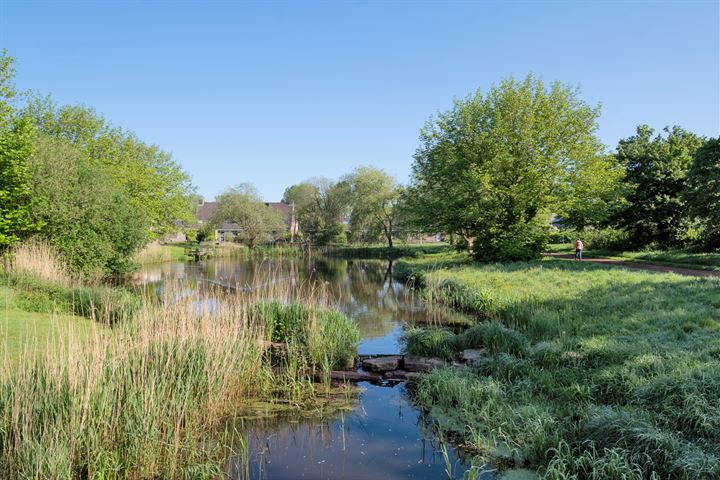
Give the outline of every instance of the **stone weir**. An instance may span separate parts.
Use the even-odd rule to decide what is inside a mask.
[[[386,355],[360,355],[353,370],[331,372],[331,379],[338,381],[360,382],[367,381],[371,382],[398,381],[416,382],[422,374],[438,368],[450,365],[458,366],[463,365],[471,365],[487,355],[484,349],[468,349],[461,352],[450,362],[439,358],[396,354]]]

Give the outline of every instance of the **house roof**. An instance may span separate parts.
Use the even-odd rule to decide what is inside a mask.
[[[217,202],[203,202],[198,205],[196,214],[198,221],[204,223],[210,220],[217,207]],[[265,204],[278,212],[287,223],[289,221],[292,214],[292,208],[291,206],[281,202],[265,202]]]
[[[205,202],[198,204],[196,215],[198,220],[203,223],[209,221],[212,215],[217,207],[217,202]]]

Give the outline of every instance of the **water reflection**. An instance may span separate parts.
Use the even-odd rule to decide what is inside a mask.
[[[277,480],[305,478],[312,479],[447,479],[447,465],[433,434],[423,427],[423,418],[410,402],[404,384],[392,388],[364,383],[355,410],[333,419],[305,419],[273,418],[244,422],[240,429],[248,439],[247,455],[236,456],[229,460],[226,471],[234,479],[248,478]],[[194,301],[202,308],[217,308],[213,295],[217,287],[258,293],[259,297],[273,294],[277,286],[290,286],[301,295],[320,293],[344,313],[357,321],[362,338],[359,350],[360,354],[400,353],[399,339],[404,329],[416,324],[462,324],[468,321],[463,315],[441,308],[428,309],[414,294],[413,290],[392,278],[392,262],[320,258],[261,260],[214,259],[195,263],[170,263],[147,268],[136,278],[138,283],[161,294],[167,281],[180,282],[180,288],[174,287],[171,291],[195,297]],[[464,461],[449,448],[449,464],[457,472],[463,472]],[[480,478],[492,478],[490,474]]]
[[[270,296],[274,288],[289,286],[300,292],[312,292],[326,297],[341,311],[357,321],[362,337],[360,354],[397,353],[400,349],[399,338],[406,327],[418,324],[434,324],[451,325],[467,323],[466,317],[451,310],[437,307],[429,309],[417,298],[413,290],[392,278],[392,261],[367,260],[359,261],[315,257],[301,259],[261,260],[215,259],[194,263],[168,263],[146,268],[135,278],[138,283],[151,286],[161,293],[164,282],[170,279],[183,282],[183,290],[191,289],[194,295],[204,298],[212,295],[212,288],[217,286],[261,294],[264,288]],[[203,299],[199,305],[207,305],[207,301]]]
[[[240,455],[231,459],[226,469],[232,479],[274,480],[309,479],[345,479],[349,480],[372,479],[447,479],[447,465],[436,438],[423,425],[423,419],[409,401],[403,385],[392,388],[365,384],[357,409],[332,420],[304,420],[300,422],[281,418],[252,421],[243,425],[248,439],[248,456]],[[467,462],[450,449],[448,460],[457,477],[461,478]],[[493,475],[489,472],[479,478],[490,479]]]

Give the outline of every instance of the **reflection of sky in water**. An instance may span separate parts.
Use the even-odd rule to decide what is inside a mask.
[[[324,422],[317,420],[267,419],[250,423],[250,473],[252,479],[284,480],[299,479],[446,479],[445,463],[433,435],[423,433],[419,412],[410,404],[403,384],[392,388],[363,384],[364,390],[356,408],[339,419]],[[399,340],[405,328],[416,323],[451,323],[463,318],[459,314],[441,309],[430,311],[414,296],[413,290],[392,279],[389,262],[375,261],[355,261],[316,258],[263,261],[228,259],[216,259],[195,263],[171,263],[148,268],[139,275],[138,282],[162,294],[164,281],[170,279],[181,280],[182,287],[174,302],[190,298],[198,310],[221,308],[205,288],[210,283],[250,291],[269,283],[288,282],[326,291],[341,311],[357,321],[362,337],[359,347],[360,354],[398,353],[401,347]],[[236,480],[242,478],[241,458],[236,458],[227,466]],[[450,450],[451,461],[462,477],[462,466]]]
[[[377,480],[388,479],[446,479],[446,465],[436,439],[424,432],[418,412],[410,405],[403,384],[392,388],[363,384],[364,391],[358,406],[340,418],[325,422],[307,420],[296,423],[263,420],[246,424],[250,447],[250,478],[274,480],[315,479]],[[244,478],[243,458],[234,457],[228,467],[233,479]],[[464,465],[449,449],[450,461],[461,479]],[[493,478],[489,473],[481,478]]]
[[[193,263],[169,263],[146,268],[136,277],[139,283],[157,287],[160,294],[164,280],[173,279],[182,283],[182,296],[197,296],[195,304],[198,311],[206,309],[213,311],[220,307],[211,299],[207,299],[209,285],[230,287],[247,293],[278,285],[289,284],[326,293],[343,313],[356,320],[362,336],[359,353],[365,354],[398,353],[400,348],[399,337],[407,326],[418,323],[451,324],[463,320],[463,316],[447,309],[438,308],[428,311],[412,289],[392,279],[391,266],[387,261],[314,258],[271,260],[247,260],[222,258]]]

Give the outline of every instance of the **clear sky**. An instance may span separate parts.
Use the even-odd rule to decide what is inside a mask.
[[[230,185],[248,181],[256,185],[266,200],[279,200],[286,186],[313,176],[338,177],[360,165],[379,166],[406,183],[421,127],[432,113],[450,108],[452,99],[489,86],[507,75],[524,77],[528,72],[581,87],[584,100],[602,104],[599,135],[609,148],[615,148],[618,139],[633,135],[635,126],[645,122],[656,128],[675,123],[699,134],[717,136],[720,129],[720,1],[642,2],[507,1],[479,2],[146,2],[41,2],[0,0],[0,46],[17,58],[17,88],[51,94],[56,102],[91,105],[114,124],[133,130],[142,140],[162,146],[191,173],[200,193],[210,199]]]

